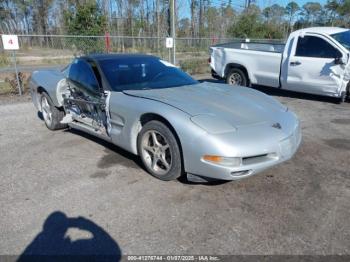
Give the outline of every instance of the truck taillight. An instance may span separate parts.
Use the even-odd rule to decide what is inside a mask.
[[[209,57],[208,60],[208,64],[212,63],[211,62],[211,57]]]

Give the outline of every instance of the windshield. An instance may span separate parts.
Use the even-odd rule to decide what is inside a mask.
[[[347,49],[350,50],[350,30],[346,31],[340,33],[330,35]]]
[[[171,64],[154,57],[143,57],[125,57],[102,60],[99,63],[113,91],[132,90],[153,89],[166,88],[187,85],[197,84],[198,82],[182,71]]]

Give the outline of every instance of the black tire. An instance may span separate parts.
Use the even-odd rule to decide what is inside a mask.
[[[347,92],[344,91],[344,93],[343,91],[338,101],[339,104],[343,104],[342,103],[346,102],[347,98]]]
[[[231,85],[246,86],[247,88],[248,84],[248,79],[245,73],[241,69],[237,68],[230,68],[226,76],[226,83]]]
[[[348,83],[345,94],[344,93],[344,97],[343,102],[350,102],[350,83]]]
[[[338,100],[338,104],[341,104],[346,102],[350,102],[350,94],[349,85],[346,90],[347,91],[343,91],[341,94],[340,98]]]
[[[43,92],[41,95],[40,100],[41,111],[42,113],[43,119],[47,128],[51,130],[55,130],[62,129],[67,127],[67,124],[61,124],[60,122],[63,118],[65,114],[63,110],[60,110],[56,107],[54,105],[52,101],[47,93]],[[43,104],[46,104],[45,99],[47,101],[50,112],[50,117],[48,117],[49,112],[48,114],[47,110]]]
[[[153,176],[161,180],[166,181],[174,180],[178,178],[183,174],[183,170],[181,153],[179,145],[176,138],[170,129],[166,125],[161,122],[156,120],[152,120],[144,125],[138,136],[137,143],[138,152],[142,162],[147,171]],[[167,157],[161,158],[162,152],[158,153],[155,151],[145,149],[146,145],[149,149],[158,150],[153,148],[156,147],[152,141],[153,134],[156,134],[157,140],[164,149],[168,145],[169,145],[168,149],[164,150],[164,154]],[[166,160],[169,167],[167,170],[163,160],[161,160],[166,158]],[[152,168],[154,162],[158,163],[155,169]],[[161,175],[160,172],[164,172]],[[161,151],[163,149],[158,149]],[[151,142],[151,145],[148,143]]]

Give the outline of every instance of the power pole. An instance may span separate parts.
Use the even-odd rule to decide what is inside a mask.
[[[172,61],[175,66],[176,62],[176,43],[175,39],[176,37],[175,20],[175,0],[170,0],[169,5],[170,3],[170,20],[171,36],[173,39],[173,55],[172,53],[173,58]]]
[[[249,8],[251,4],[252,0],[246,0],[245,3],[245,8]]]

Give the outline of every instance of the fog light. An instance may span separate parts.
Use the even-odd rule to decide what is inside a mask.
[[[225,157],[213,155],[204,155],[202,159],[205,161],[221,165],[225,166],[236,167],[241,165],[242,161],[242,159],[238,157]]]
[[[232,175],[236,177],[239,177],[248,175],[252,172],[250,170],[247,170],[243,171],[231,172],[231,176]]]

